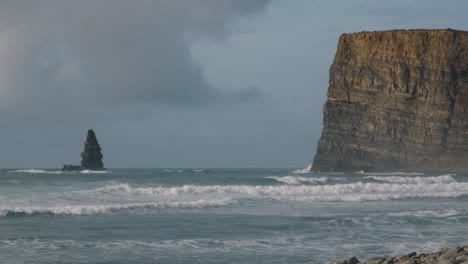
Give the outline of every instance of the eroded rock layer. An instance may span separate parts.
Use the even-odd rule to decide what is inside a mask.
[[[327,102],[324,106],[324,127],[312,168],[315,171],[384,171],[407,170],[432,171],[468,171],[468,31],[446,30],[401,30],[344,34],[340,37],[337,52],[331,68]]]

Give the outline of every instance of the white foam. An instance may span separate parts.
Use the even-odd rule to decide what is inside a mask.
[[[81,172],[79,173],[86,174],[102,174],[111,173],[110,171],[106,170],[83,170],[78,172]]]
[[[420,176],[424,175],[424,173],[416,172],[395,172],[377,173],[367,173],[361,170],[361,171],[355,173],[358,174],[370,175],[389,176],[395,175],[410,176]]]
[[[115,184],[107,186],[96,188],[97,189],[78,191],[74,191],[71,193],[106,193],[121,192],[132,193],[133,191],[131,187],[128,184],[124,183],[125,184],[120,183],[119,184]]]
[[[424,217],[435,217],[440,218],[454,216],[459,215],[464,213],[456,210],[422,210],[420,211],[409,211],[405,212],[389,213],[386,215],[392,216],[396,216],[398,217],[403,216]]]
[[[104,170],[98,170],[100,171],[92,170],[72,171],[64,171],[60,170],[56,171],[52,171],[39,169],[20,169],[22,170],[8,171],[8,173],[21,173],[40,174],[56,174],[73,173],[92,174],[98,174],[107,173],[111,173],[110,171]]]
[[[40,174],[61,174],[65,172],[63,171],[49,171],[38,169],[20,169],[22,170],[8,171],[8,173],[23,173]]]
[[[302,169],[298,169],[293,171],[293,173],[298,174],[305,174],[310,173],[312,166],[312,164],[309,164],[308,166]]]
[[[236,185],[213,185],[209,186],[189,185],[165,188],[166,187],[132,187],[127,184],[121,184],[108,186],[91,190],[78,191],[76,192],[95,193],[103,193],[124,192],[136,195],[163,196],[192,195],[199,195],[216,194],[225,196],[228,195],[237,197],[260,198],[268,198],[282,200],[309,201],[339,201],[350,202],[414,198],[437,198],[458,197],[464,195],[468,195],[468,183],[439,183],[429,184],[425,183],[411,184],[377,183],[365,183],[359,182],[355,183],[330,185],[318,185],[314,186],[306,185],[302,185],[296,186],[292,185],[258,186]]]
[[[298,185],[296,184],[311,183],[325,183],[329,180],[328,179],[327,177],[313,178],[300,177],[290,176],[285,176],[279,177],[275,176],[271,176],[269,177],[264,177],[267,179],[273,179],[279,182],[285,183],[288,184],[293,184]]]
[[[111,205],[77,205],[55,206],[44,207],[36,206],[0,207],[0,216],[3,216],[11,214],[42,214],[65,215],[89,215],[106,213],[130,209],[140,209],[145,208],[150,209],[157,208],[161,209],[172,208],[176,209],[178,208],[182,209],[197,208],[216,207],[229,205],[236,202],[231,198],[223,198],[225,199],[213,200],[207,200],[203,199],[194,201],[179,201],[157,202],[123,204]]]
[[[182,170],[178,169],[180,170],[168,169],[164,169],[164,172],[178,172],[179,173],[184,171]],[[196,171],[195,169],[194,171]]]
[[[194,169],[193,172],[203,172],[203,170],[201,169]]]
[[[364,178],[367,178],[374,179],[374,180],[392,183],[409,184],[427,184],[448,183],[453,183],[457,181],[449,174],[445,175],[430,177],[413,177],[391,176],[368,176]]]

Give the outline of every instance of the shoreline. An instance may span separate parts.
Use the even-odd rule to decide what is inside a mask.
[[[367,260],[363,262],[359,261],[356,257],[352,257],[348,259],[342,260],[335,260],[328,263],[331,264],[356,264],[360,263],[365,264],[429,264],[468,264],[468,245],[460,247],[456,246],[450,247],[446,247],[442,248],[435,252],[429,253],[419,253],[413,252],[405,255],[393,256],[387,256],[374,258]]]

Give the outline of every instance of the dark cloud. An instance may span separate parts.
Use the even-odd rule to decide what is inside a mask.
[[[87,129],[94,128],[103,149],[105,167],[303,167],[312,160],[322,128],[322,106],[326,99],[329,67],[335,54],[338,37],[345,32],[399,28],[466,28],[468,17],[464,14],[468,6],[465,0],[452,0],[450,5],[437,0],[362,0],[296,1],[234,0],[0,0],[0,167],[60,167],[63,163],[77,163]]]
[[[25,106],[39,100],[44,102],[61,101],[71,105],[78,100],[87,102],[88,106],[94,102],[123,103],[144,102],[154,104],[169,104],[198,105],[215,101],[227,94],[207,84],[200,67],[192,60],[189,48],[192,38],[222,38],[226,35],[230,23],[240,17],[251,15],[265,7],[269,0],[207,0],[187,1],[183,0],[133,1],[120,0],[78,1],[73,0],[39,1],[3,1],[0,6],[0,95],[4,104],[11,107],[20,105]],[[246,90],[235,96],[244,97]]]

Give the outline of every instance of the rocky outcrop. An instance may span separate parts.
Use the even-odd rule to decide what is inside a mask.
[[[444,248],[436,252],[432,253],[425,254],[425,253],[418,254],[415,252],[406,255],[391,257],[393,256],[387,256],[379,258],[374,258],[364,262],[360,262],[357,258],[353,257],[349,259],[341,261],[333,261],[329,264],[355,264],[359,263],[368,264],[431,264],[468,264],[468,246],[463,247],[452,247]]]
[[[78,171],[85,170],[82,166],[76,165],[64,165],[62,169],[64,171]]]
[[[327,101],[324,106],[324,127],[312,168],[313,171],[393,171],[397,170],[418,171],[468,171],[468,31],[446,30],[401,30],[344,34],[340,37],[335,58],[331,67]]]
[[[88,132],[84,146],[84,150],[81,154],[82,159],[81,162],[81,166],[75,165],[64,165],[63,170],[66,171],[94,170],[105,170],[102,160],[103,156],[101,152],[101,148],[98,142],[94,132],[91,128]]]
[[[101,148],[99,144],[95,135],[94,131],[91,129],[92,130],[88,130],[86,141],[84,145],[84,150],[81,154],[82,159],[81,164],[82,167],[88,169],[97,169],[101,170],[104,169],[102,160],[103,156],[101,152]]]

